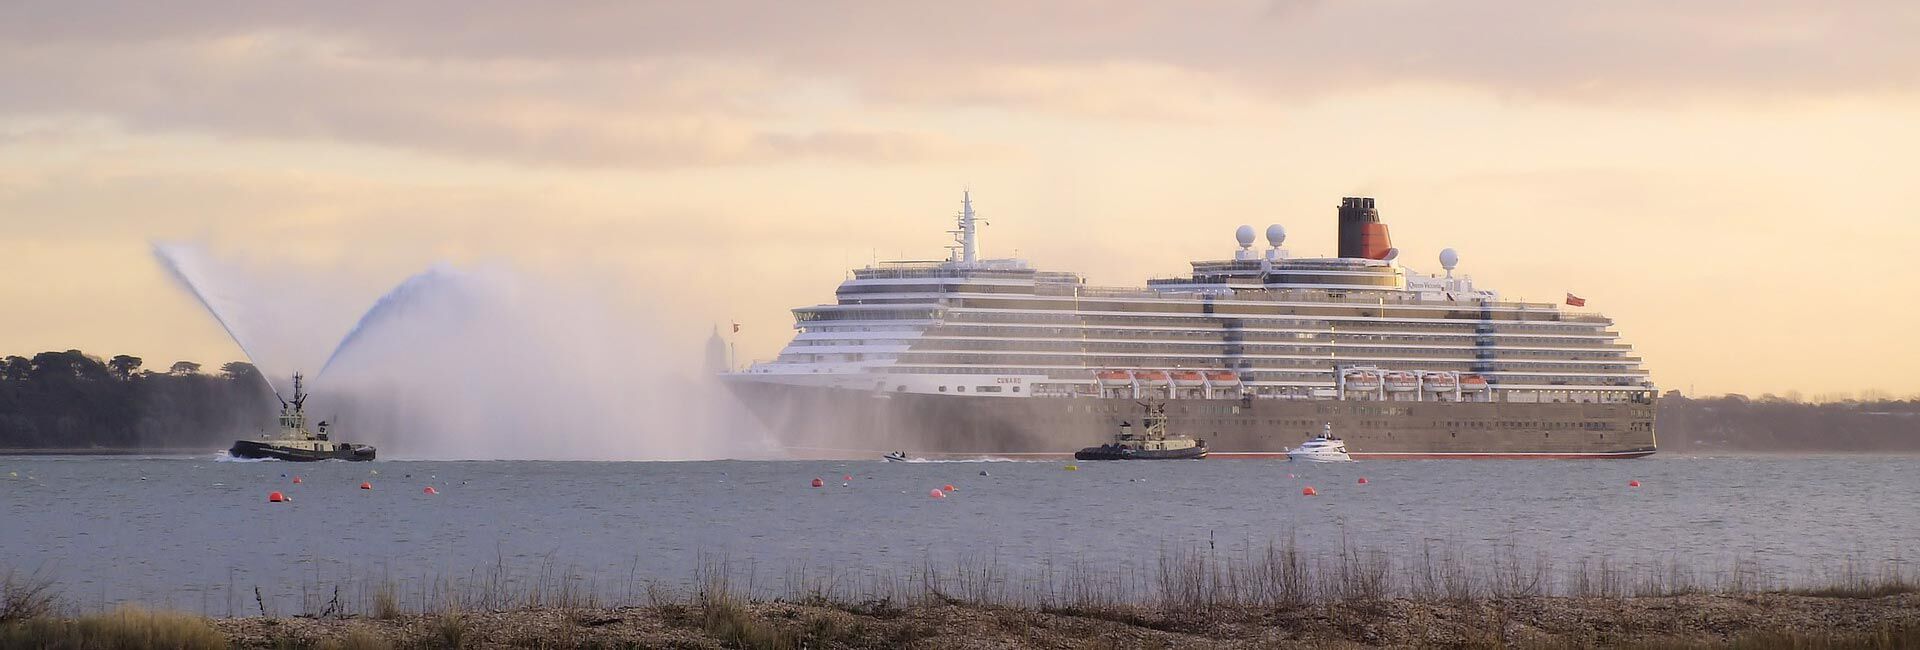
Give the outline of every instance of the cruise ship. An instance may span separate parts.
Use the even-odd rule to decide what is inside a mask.
[[[795,336],[776,358],[723,374],[728,387],[798,457],[862,457],[897,450],[924,457],[1068,457],[1073,450],[1104,441],[1120,422],[1139,419],[1142,403],[1164,404],[1174,426],[1208,442],[1211,458],[1284,457],[1288,446],[1329,425],[1341,433],[1353,458],[1636,458],[1655,453],[1655,388],[1639,358],[1605,316],[1564,304],[1507,300],[1454,274],[1460,258],[1451,248],[1439,252],[1440,274],[1419,273],[1403,264],[1372,197],[1344,197],[1338,207],[1338,258],[1292,257],[1281,225],[1268,226],[1262,250],[1253,227],[1240,225],[1231,258],[1191,262],[1191,272],[1126,288],[1092,286],[1074,272],[1037,270],[1021,259],[989,259],[979,256],[978,220],[969,194],[964,194],[945,260],[884,262],[851,271],[831,303],[793,309]]]

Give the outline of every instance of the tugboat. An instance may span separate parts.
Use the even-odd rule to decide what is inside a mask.
[[[1076,460],[1153,460],[1200,459],[1206,457],[1207,449],[1204,440],[1196,440],[1188,436],[1168,436],[1165,404],[1149,403],[1141,403],[1147,412],[1143,420],[1144,433],[1136,435],[1130,423],[1122,422],[1113,443],[1085,448],[1073,454]]]
[[[278,433],[254,439],[236,441],[228,453],[232,458],[273,459],[302,462],[327,460],[370,461],[375,459],[376,451],[373,446],[331,441],[327,431],[328,423],[324,421],[318,422],[318,433],[308,430],[304,410],[305,394],[302,374],[295,373],[292,403],[282,400]]]
[[[1287,452],[1289,460],[1313,462],[1353,462],[1343,441],[1332,433],[1330,423],[1325,423],[1322,434],[1304,442],[1301,446]]]

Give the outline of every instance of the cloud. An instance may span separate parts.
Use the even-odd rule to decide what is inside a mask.
[[[1920,6],[1892,0],[1826,4],[1717,0],[1680,4],[1635,0],[1607,3],[1304,1],[977,3],[960,10],[947,3],[768,2],[650,3],[579,1],[528,5],[493,0],[404,3],[234,3],[188,0],[163,6],[97,2],[13,3],[0,8],[0,63],[10,74],[0,93],[0,117],[79,115],[109,119],[133,129],[279,139],[321,139],[479,159],[576,166],[662,168],[820,160],[881,164],[990,157],[1005,146],[965,144],[939,127],[948,113],[969,108],[1141,120],[1261,120],[1288,104],[1407,84],[1459,87],[1519,101],[1654,105],[1706,101],[1740,103],[1920,91]]]

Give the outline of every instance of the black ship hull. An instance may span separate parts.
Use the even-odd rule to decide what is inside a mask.
[[[1330,425],[1341,434],[1354,459],[1612,459],[1644,457],[1656,452],[1653,403],[1602,403],[1411,402],[1257,399],[1180,399],[1167,402],[1167,413],[1176,428],[1208,441],[1208,459],[1285,458],[1287,449]],[[896,449],[927,458],[1070,458],[1075,450],[1110,442],[1115,427],[1138,413],[1136,400],[1112,398],[1021,398],[900,393],[822,386],[797,386],[731,375],[727,380],[732,393],[768,428],[788,456],[818,458],[870,458]]]
[[[242,440],[236,442],[228,452],[230,457],[250,459],[270,459],[297,462],[312,462],[328,460],[359,461],[371,461],[375,459],[376,451],[373,447],[363,445],[347,446],[331,451],[324,452],[280,446],[260,441]]]
[[[1208,453],[1206,447],[1199,446],[1182,449],[1166,450],[1139,450],[1103,446],[1085,448],[1075,453],[1073,457],[1077,460],[1086,461],[1129,460],[1191,460],[1204,459]]]

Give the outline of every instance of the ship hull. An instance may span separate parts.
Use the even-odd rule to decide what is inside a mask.
[[[1090,461],[1151,460],[1194,460],[1203,459],[1209,454],[1206,447],[1193,447],[1184,449],[1164,450],[1126,450],[1098,447],[1090,447],[1076,452],[1072,456],[1075,460]]]
[[[268,459],[297,462],[314,462],[328,460],[361,461],[373,461],[377,452],[371,447],[364,446],[354,449],[343,449],[325,452],[278,446],[258,441],[241,440],[236,442],[228,452],[229,456],[236,458],[255,459]]]
[[[1288,447],[1330,423],[1356,459],[1616,459],[1644,457],[1656,452],[1652,403],[1512,403],[1233,399],[1187,399],[1167,401],[1170,432],[1207,440],[1210,458],[1285,458]],[[730,391],[785,444],[787,454],[800,457],[861,458],[901,449],[916,456],[954,458],[987,457],[1041,459],[1070,458],[1074,450],[1106,443],[1120,421],[1138,419],[1140,408],[1134,400],[1115,398],[1019,398],[888,393],[836,387],[798,385],[729,376]]]

